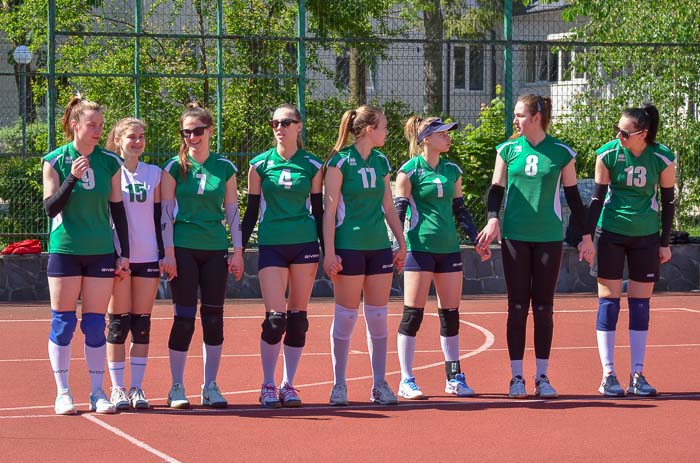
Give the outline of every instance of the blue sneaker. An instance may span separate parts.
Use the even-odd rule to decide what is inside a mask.
[[[281,404],[277,387],[273,384],[262,384],[259,400],[263,408],[280,408]]]
[[[402,379],[399,385],[398,394],[401,397],[411,400],[415,400],[426,399],[423,393],[416,383],[415,381],[415,377],[410,377],[408,378]]]
[[[651,397],[657,395],[657,390],[649,384],[641,372],[634,372],[634,374],[630,376],[630,383],[626,393],[642,397]]]
[[[455,395],[459,397],[470,397],[475,394],[474,390],[467,384],[465,376],[463,373],[455,374],[455,377],[446,381],[445,391],[446,393]]]
[[[617,381],[616,375],[611,373],[604,377],[598,391],[605,396],[612,397],[621,397],[625,395],[625,392],[620,385],[618,379]]]

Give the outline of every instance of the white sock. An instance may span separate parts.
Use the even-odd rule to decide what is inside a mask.
[[[69,388],[69,371],[71,356],[71,348],[70,344],[65,346],[60,346],[49,340],[48,343],[48,349],[49,357],[55,380],[58,393]]]
[[[334,372],[334,384],[346,384],[346,374],[351,336],[358,317],[358,310],[350,309],[335,303],[335,308],[334,319],[330,331],[330,341],[331,345],[332,361]]]
[[[220,364],[222,353],[222,344],[216,346],[203,343],[202,347],[203,355],[204,379],[203,385],[207,386],[216,380],[217,375]]]
[[[92,392],[103,390],[103,382],[106,359],[106,343],[99,347],[91,347],[86,344],[85,343],[84,348],[86,362],[90,378],[91,388]]]
[[[512,377],[519,376],[523,377],[523,360],[511,360],[510,362],[512,374]]]
[[[536,376],[534,377],[538,378],[543,375],[547,376],[548,372],[548,367],[549,359],[544,359],[536,358]]]
[[[386,374],[386,369],[388,345],[388,331],[387,320],[388,310],[386,305],[382,306],[375,306],[365,303],[363,305],[363,311],[365,319],[368,348],[373,374],[374,386],[384,381]]]
[[[283,346],[284,358],[284,367],[283,380],[282,384],[286,383],[292,386],[298,365],[302,355],[303,347],[294,347],[285,345]]]
[[[414,377],[412,369],[415,351],[416,337],[412,336],[409,336],[399,333],[397,339],[397,346],[398,354],[401,370],[402,379],[405,379]]]
[[[614,359],[614,352],[616,331],[606,331],[596,330],[598,350],[603,371],[603,376],[606,376],[610,374],[615,374]]]
[[[275,344],[270,344],[260,338],[260,347],[263,375],[263,384],[275,384],[274,376],[275,376],[276,365],[278,360],[281,346],[281,340]]]
[[[440,341],[445,360],[446,361],[459,361],[459,335],[447,337],[440,336]]]
[[[109,373],[113,388],[125,388],[124,379],[125,361],[119,362],[108,362]]]
[[[147,357],[136,357],[132,356],[130,359],[130,378],[131,388],[141,388],[144,375],[147,363]]]
[[[647,341],[648,331],[643,331],[629,330],[630,345],[631,365],[630,372],[632,376],[636,372],[643,372],[645,353]]]
[[[184,385],[184,373],[187,357],[188,352],[177,351],[169,348],[169,355],[171,375],[173,384],[178,383]]]

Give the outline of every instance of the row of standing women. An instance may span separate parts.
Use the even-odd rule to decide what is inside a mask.
[[[380,110],[366,105],[343,114],[336,143],[323,171],[323,161],[302,148],[302,117],[293,105],[280,105],[269,122],[277,145],[250,161],[247,206],[243,219],[239,217],[235,164],[208,149],[214,128],[210,112],[191,103],[180,118],[181,152],[161,169],[138,160],[145,147],[145,123],[132,117],[119,121],[108,135],[107,150],[98,146],[104,125],[101,106],[80,97],[71,98],[62,121],[69,143],[44,156],[44,206],[51,219],[48,274],[52,310],[49,355],[57,387],[56,414],[77,413],[68,382],[72,337],[78,323],[76,312],[78,296],[82,302],[81,329],[85,335],[85,356],[91,380],[90,410],[102,413],[150,406],[141,386],[148,356],[150,317],[160,275],[167,275],[172,290],[174,317],[168,343],[172,385],[166,401],[171,408],[187,408],[190,404],[184,388],[184,373],[198,309],[203,333],[203,377],[201,405],[218,408],[228,405],[216,382],[224,338],[223,308],[228,272],[239,280],[243,271],[243,252],[257,224],[259,248],[259,278],[265,311],[259,344],[263,375],[259,401],[266,408],[302,406],[294,380],[306,341],[308,304],[321,254],[323,269],[333,280],[335,307],[330,336],[334,380],[329,403],[336,406],[348,405],[346,374],[351,339],[362,302],[373,381],[369,400],[386,406],[399,403],[385,379],[388,346],[387,309],[393,271],[404,272],[404,307],[396,342],[402,374],[397,395],[407,399],[425,398],[413,372],[415,345],[431,283],[437,292],[440,340],[445,362],[445,393],[466,397],[475,395],[460,367],[459,331],[462,270],[457,229],[470,238],[482,260],[491,258],[490,243],[500,240],[508,298],[507,342],[511,365],[510,398],[527,398],[523,368],[527,316],[532,305],[536,364],[534,395],[549,399],[559,396],[547,376],[553,329],[553,298],[562,252],[562,225],[558,187],[562,184],[574,221],[584,233],[578,252],[598,276],[599,298],[597,332],[603,375],[599,392],[610,397],[625,394],[617,379],[613,356],[625,258],[630,266],[629,300],[632,365],[627,393],[644,396],[657,394],[643,376],[650,298],[660,264],[670,259],[669,234],[673,216],[674,154],[655,140],[659,115],[652,105],[625,111],[615,127],[617,138],[598,149],[593,199],[587,213],[576,188],[575,151],[546,133],[551,117],[551,99],[534,95],[520,96],[514,111],[515,138],[498,146],[494,174],[487,201],[488,223],[478,235],[462,195],[462,169],[442,156],[451,148],[449,132],[458,126],[433,117],[411,117],[404,126],[412,157],[398,169],[394,199],[390,187],[391,165],[379,149],[387,138],[387,120]],[[130,388],[125,385],[126,343],[130,333]],[[112,385],[110,398],[103,391],[105,357]],[[277,382],[274,371],[281,351],[283,355],[283,378]],[[661,219],[656,195],[658,184],[661,190]],[[392,246],[384,222],[395,236]]]

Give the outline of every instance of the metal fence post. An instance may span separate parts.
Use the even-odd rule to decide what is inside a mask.
[[[298,75],[297,82],[297,106],[303,120],[306,121],[306,57],[305,46],[306,24],[306,7],[305,0],[298,0],[298,13],[297,36],[298,40],[297,55],[297,71]],[[302,140],[306,143],[306,123],[302,127]]]
[[[223,80],[222,76],[223,72],[223,41],[222,37],[223,31],[223,4],[222,0],[218,0],[217,3],[217,82],[217,138],[216,142],[217,146],[217,153],[222,153],[223,151],[222,141],[223,125],[223,119],[222,115],[223,109]]]
[[[48,0],[48,16],[47,20],[48,32],[48,38],[47,69],[48,73],[47,80],[47,125],[48,151],[53,151],[56,147],[55,115],[56,95],[55,70],[55,40],[56,18],[56,0]]]
[[[504,112],[504,122],[506,138],[510,137],[512,133],[512,125],[509,121],[511,120],[513,99],[512,70],[512,0],[504,0],[504,39],[506,42],[504,49],[504,101],[505,105]]]
[[[141,82],[140,71],[140,39],[142,15],[142,0],[135,0],[134,12],[135,32],[136,34],[134,42],[134,116],[139,119],[140,116],[140,86]]]

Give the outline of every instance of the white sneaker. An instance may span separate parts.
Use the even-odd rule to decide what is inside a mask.
[[[89,399],[90,400],[89,411],[98,413],[99,414],[112,414],[116,412],[116,407],[112,402],[108,400],[106,395],[104,391],[100,389],[100,390],[91,392]]]
[[[535,395],[540,397],[549,399],[558,397],[557,391],[551,386],[549,378],[544,374],[535,379]]]
[[[525,386],[525,380],[519,375],[512,378],[510,382],[509,391],[509,397],[512,398],[522,399],[527,398],[527,392]]]
[[[470,397],[476,394],[475,393],[474,390],[466,383],[466,379],[464,373],[456,374],[454,378],[446,381],[445,391],[446,393],[455,395],[459,397]]]
[[[150,404],[146,398],[143,389],[139,388],[132,387],[129,392],[128,396],[132,408],[137,409],[146,409],[150,408]]]
[[[55,413],[58,415],[73,415],[77,414],[77,409],[74,404],[72,395],[69,389],[65,389],[58,392],[55,402]]]
[[[381,381],[372,388],[370,400],[375,403],[382,405],[398,405],[399,402],[398,399],[388,385],[386,381]]]
[[[174,383],[171,388],[168,394],[167,404],[170,408],[179,409],[186,409],[190,407],[190,404],[186,396],[184,388],[182,384],[178,383]]]
[[[121,387],[112,387],[111,390],[110,402],[114,405],[117,410],[125,410],[130,408],[130,402],[127,393],[126,389]]]
[[[334,406],[348,406],[349,404],[347,396],[347,386],[344,384],[337,384],[333,386],[331,394],[329,401],[329,405]]]
[[[206,386],[202,385],[201,398],[201,405],[213,408],[228,408],[228,403],[221,393],[216,383],[213,381]]]
[[[426,397],[418,386],[415,381],[415,377],[409,377],[401,380],[398,391],[398,396],[411,400],[418,400],[425,399]]]

